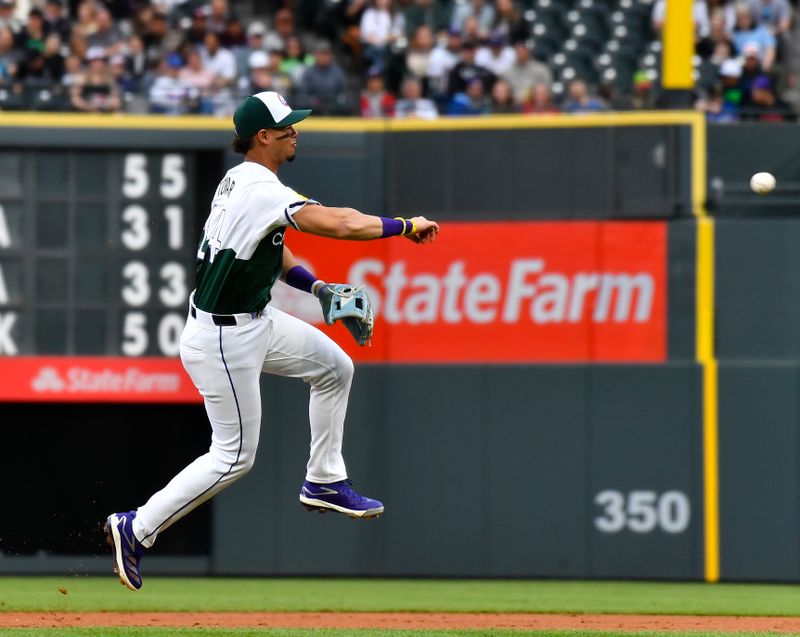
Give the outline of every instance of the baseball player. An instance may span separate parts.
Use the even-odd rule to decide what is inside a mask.
[[[216,189],[197,255],[197,283],[190,299],[188,319],[179,344],[182,363],[203,398],[213,432],[209,452],[195,460],[137,510],[111,514],[104,527],[115,557],[115,569],[124,585],[133,590],[141,589],[140,561],[144,549],[152,547],[159,533],[247,473],[253,465],[259,438],[262,406],[258,379],[263,372],[302,379],[310,385],[310,456],[299,498],[309,509],[332,510],[354,517],[371,518],[385,511],[381,501],[359,495],[351,486],[342,455],[343,427],[353,372],[353,362],[336,343],[314,327],[269,305],[272,287],[278,278],[298,289],[317,295],[324,307],[334,288],[300,266],[285,242],[287,228],[336,239],[369,240],[401,235],[421,245],[435,240],[439,225],[420,216],[409,219],[365,215],[355,209],[326,207],[282,184],[276,175],[280,165],[296,157],[298,133],[294,125],[309,116],[310,110],[292,110],[283,97],[276,92],[261,92],[242,101],[232,118],[235,128],[234,151],[244,155],[244,161],[228,171]]]

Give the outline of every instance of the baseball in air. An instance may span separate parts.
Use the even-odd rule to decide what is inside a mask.
[[[765,194],[773,190],[776,185],[776,179],[771,173],[765,172],[760,172],[755,174],[751,177],[750,184],[752,191],[758,194]]]

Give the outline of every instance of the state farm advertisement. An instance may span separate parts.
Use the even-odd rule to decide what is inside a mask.
[[[107,402],[194,403],[203,401],[182,366],[180,359],[155,358],[53,357],[10,357],[0,359],[0,377],[4,378],[0,386],[0,401],[61,402]]]
[[[371,347],[358,347],[342,325],[325,326],[316,299],[282,284],[275,289],[273,305],[317,325],[338,342],[357,361],[400,363],[525,363],[658,362],[666,359],[666,225],[662,222],[575,222],[443,223],[436,243],[420,246],[399,238],[366,242],[341,242],[293,232],[287,235],[287,244],[307,268],[326,281],[365,286],[376,309],[376,325]]]

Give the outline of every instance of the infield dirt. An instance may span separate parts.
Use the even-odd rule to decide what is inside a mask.
[[[130,613],[108,612],[0,612],[0,628],[119,627],[141,626],[146,627],[261,628],[350,628],[373,629],[492,629],[547,630],[572,629],[628,631],[704,631],[800,633],[800,617],[767,617],[581,614],[421,613],[349,613],[201,612],[138,612]]]

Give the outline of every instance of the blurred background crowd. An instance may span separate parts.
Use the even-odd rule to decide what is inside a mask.
[[[0,110],[18,110],[230,115],[242,97],[264,90],[279,90],[295,108],[313,108],[318,115],[434,118],[444,116],[507,113],[547,114],[650,109],[664,107],[659,89],[665,0],[0,0]],[[695,105],[712,121],[795,120],[796,78],[800,47],[794,46],[795,8],[786,0],[693,0]]]

